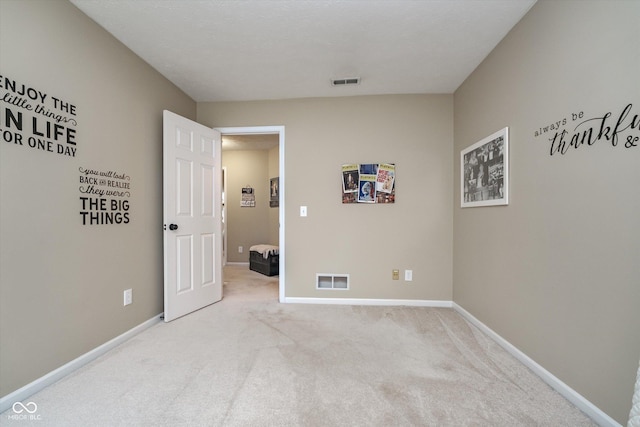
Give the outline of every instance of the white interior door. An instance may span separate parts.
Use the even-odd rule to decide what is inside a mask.
[[[221,136],[217,131],[165,110],[163,117],[163,203],[164,225],[164,317],[167,322],[221,300],[222,289],[221,176]]]

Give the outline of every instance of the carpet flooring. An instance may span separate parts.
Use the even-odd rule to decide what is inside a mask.
[[[452,309],[440,308],[278,304],[278,277],[270,278],[249,270],[247,266],[225,266],[224,300],[169,323],[159,323],[28,399],[38,405],[39,420],[9,420],[10,409],[0,416],[0,425],[80,426],[591,426],[595,423]]]

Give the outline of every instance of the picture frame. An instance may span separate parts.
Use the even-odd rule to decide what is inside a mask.
[[[247,186],[242,188],[241,207],[255,207],[255,195],[254,190],[251,186]]]
[[[474,207],[508,205],[509,201],[509,149],[508,126],[462,150],[460,158],[460,182],[461,208]]]
[[[275,177],[270,179],[270,197],[269,206],[272,207],[279,207],[279,177]]]

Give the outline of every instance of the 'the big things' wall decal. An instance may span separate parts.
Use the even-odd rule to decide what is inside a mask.
[[[131,178],[127,173],[110,170],[99,170],[91,168],[80,167],[79,186],[81,208],[80,213],[83,225],[95,225],[128,224],[130,220],[130,203],[128,199],[131,197]]]

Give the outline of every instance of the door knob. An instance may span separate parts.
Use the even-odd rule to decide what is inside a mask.
[[[176,224],[170,224],[169,227],[170,230],[173,231],[177,230],[178,229],[178,225]]]

